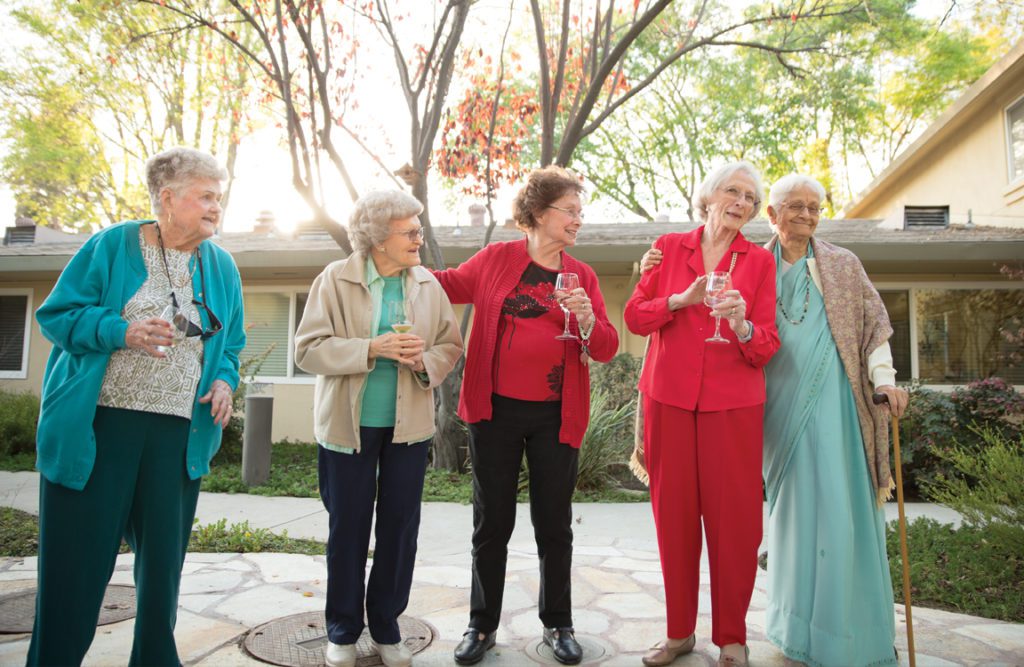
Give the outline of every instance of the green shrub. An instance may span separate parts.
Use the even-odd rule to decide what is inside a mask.
[[[998,539],[987,529],[965,524],[958,528],[920,516],[908,525],[908,544],[913,605],[942,609],[983,617],[1019,623],[1024,621],[1024,555]],[[902,602],[902,565],[896,521],[887,524],[887,548],[895,600]]]
[[[627,463],[633,447],[632,437],[623,436],[632,433],[635,411],[635,401],[629,401],[615,407],[611,406],[612,398],[601,388],[591,391],[590,410],[590,420],[579,451],[578,472],[576,488],[581,491],[607,489],[618,486],[616,472],[621,472]]]
[[[631,402],[635,403],[637,396],[637,386],[642,360],[628,353],[620,353],[607,363],[594,363],[591,367],[591,383],[592,391],[597,390],[601,391],[607,396],[607,406],[614,409]]]
[[[0,557],[26,557],[36,555],[38,550],[38,518],[34,515],[8,507],[0,507]]]
[[[1019,434],[1016,440],[1010,440],[994,427],[973,427],[973,431],[986,445],[976,452],[959,445],[943,456],[955,471],[951,476],[940,476],[926,488],[927,495],[933,500],[948,506],[961,513],[966,524],[985,531],[1013,553],[1024,556],[1024,449],[1024,434]]]
[[[320,541],[288,538],[286,530],[277,535],[266,529],[250,527],[248,521],[227,526],[225,518],[204,526],[196,525],[191,533],[188,551],[193,552],[222,553],[250,553],[267,552],[294,553],[312,555],[321,555],[325,553],[325,544]]]
[[[920,497],[922,488],[934,480],[942,470],[941,461],[934,453],[953,447],[956,436],[955,408],[949,395],[941,392],[929,390],[916,383],[909,386],[910,398],[907,409],[899,424],[903,478],[906,492],[913,497]]]
[[[0,390],[0,456],[34,455],[35,450],[36,430],[40,406],[39,398],[30,392],[11,392]]]
[[[971,382],[964,387],[955,389],[950,397],[955,408],[957,422],[962,425],[976,424],[997,430],[1002,436],[1013,437],[1021,433],[1024,425],[1024,397],[1003,379],[994,377]],[[974,436],[981,437],[976,432]]]

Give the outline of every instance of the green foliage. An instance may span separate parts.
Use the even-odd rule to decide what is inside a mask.
[[[632,438],[623,438],[623,433],[630,433],[634,422],[635,408],[635,401],[625,403],[617,407],[611,407],[609,396],[602,388],[591,391],[590,407],[591,411],[589,424],[583,439],[579,454],[577,483],[575,487],[579,490],[595,490],[606,489],[617,486],[615,473],[622,470],[628,460],[633,447]]]
[[[940,475],[925,491],[932,500],[944,504],[961,513],[966,524],[985,532],[1013,553],[1024,556],[1024,440],[1024,434],[1018,434],[1016,441],[1007,440],[994,426],[973,427],[972,431],[982,439],[984,446],[977,452],[958,445],[942,457],[954,468],[954,474],[948,477]]]
[[[36,427],[38,419],[40,406],[39,398],[30,392],[11,392],[0,390],[0,457],[34,458],[35,452]]]
[[[283,441],[272,444],[270,475],[266,483],[258,486],[248,486],[242,481],[241,474],[242,446],[240,441],[231,440],[223,442],[220,450],[211,462],[211,471],[203,480],[202,490],[207,492],[236,493],[269,496],[319,497],[317,473],[317,445],[308,443]]]
[[[965,525],[957,529],[922,516],[908,524],[908,539],[913,605],[944,609],[956,612],[1019,623],[1024,621],[1024,553],[1003,542],[987,528]],[[897,522],[890,522],[886,530],[888,555],[895,599],[902,601],[902,571]]]
[[[38,551],[38,521],[37,516],[8,507],[0,507],[0,557],[27,557],[36,555]]]
[[[916,383],[910,387],[911,396],[907,411],[900,421],[901,451],[904,481],[908,493],[920,496],[940,478],[950,479],[958,476],[953,456],[955,451],[970,457],[978,457],[990,444],[984,434],[988,432],[1011,441],[1018,439],[1024,431],[1024,398],[1010,385],[997,377],[972,382],[950,394],[929,390]]]
[[[203,526],[199,525],[195,526],[191,534],[188,548],[189,552],[210,553],[248,553],[271,552],[321,555],[325,553],[326,545],[320,541],[288,538],[286,530],[279,536],[266,529],[250,527],[248,521],[227,525],[226,519],[220,519],[214,523]]]
[[[595,363],[591,365],[591,385],[592,389],[601,391],[606,395],[608,408],[617,408],[628,403],[634,403],[637,399],[637,386],[642,362],[641,358],[628,353],[620,353],[614,357],[607,363]]]
[[[423,502],[450,502],[464,504],[469,504],[472,500],[472,476],[468,474],[435,469],[428,469],[425,476],[423,498]]]

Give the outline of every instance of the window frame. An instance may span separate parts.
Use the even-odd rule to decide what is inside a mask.
[[[32,318],[34,311],[33,304],[34,288],[0,288],[0,295],[7,296],[26,296],[26,308],[24,322],[22,357],[20,370],[16,371],[0,370],[0,379],[5,380],[13,379],[18,380],[28,379],[28,371],[32,331]]]
[[[1006,281],[996,282],[980,280],[970,281],[871,281],[877,291],[908,291],[908,308],[911,315],[909,324],[911,367],[911,378],[897,378],[897,384],[907,384],[920,378],[919,343],[919,326],[916,315],[917,311],[918,290],[1024,290],[1024,281]],[[964,385],[960,383],[930,383],[920,385],[930,390],[948,393]],[[1024,384],[1015,384],[1014,387],[1019,391],[1024,391]]]
[[[1020,164],[1021,170],[1019,175],[1014,176],[1014,158],[1012,144],[1012,127],[1010,117],[1011,112],[1019,106],[1022,113],[1022,122],[1024,122],[1024,95],[1021,95],[1006,106],[1003,111],[1004,125],[1004,144],[1006,152],[1007,166],[1007,180],[1008,184],[1024,183],[1024,163]]]
[[[288,297],[287,362],[287,376],[255,375],[251,382],[283,385],[315,385],[315,375],[299,376],[294,375],[294,345],[295,331],[298,323],[295,318],[296,299],[299,294],[308,294],[312,286],[311,284],[291,284],[287,285],[267,285],[247,287],[243,288],[243,294],[279,294]]]

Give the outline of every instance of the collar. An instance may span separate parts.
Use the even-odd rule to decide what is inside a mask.
[[[682,242],[685,247],[692,249],[696,249],[699,245],[706,225],[702,225],[691,232],[682,234]],[[746,253],[750,242],[746,240],[741,231],[738,231],[726,252],[729,253],[733,252],[742,253]]]

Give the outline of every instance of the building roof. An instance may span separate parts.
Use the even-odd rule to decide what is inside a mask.
[[[864,214],[867,208],[886,193],[893,182],[927,158],[929,153],[965,124],[969,122],[979,113],[991,113],[991,101],[1001,92],[1000,84],[1010,81],[1024,72],[1024,40],[1021,40],[970,87],[905,150],[859,194],[854,199],[843,212],[846,216],[854,217]]]
[[[871,274],[993,275],[1000,265],[1019,261],[1024,255],[1024,228],[953,226],[945,229],[901,230],[883,227],[878,220],[841,219],[823,221],[816,232],[817,237],[849,249],[859,257]],[[245,279],[306,280],[313,277],[328,263],[344,257],[344,253],[328,236],[293,239],[249,233],[228,233],[217,241],[232,254]],[[605,274],[630,274],[636,261],[657,237],[667,233],[688,231],[697,227],[699,222],[585,224],[572,254]],[[0,247],[0,281],[54,278],[88,236],[84,236],[76,243],[49,243]],[[482,245],[486,227],[436,227],[434,231],[448,264],[454,267],[467,259]],[[744,228],[744,234],[755,243],[765,243],[772,235],[767,220],[754,220]],[[507,241],[521,238],[522,234],[515,229],[495,228],[492,241]]]

